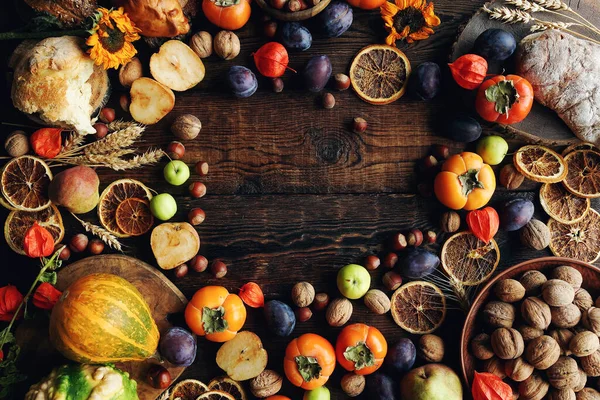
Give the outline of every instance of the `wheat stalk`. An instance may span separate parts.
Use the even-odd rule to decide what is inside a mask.
[[[66,139],[64,145],[63,144],[61,153],[70,151],[71,150],[78,147],[84,142],[87,135],[83,135],[77,132],[71,132]]]
[[[102,139],[84,146],[84,152],[86,155],[93,154],[105,154],[114,152],[117,149],[123,149],[132,145],[142,134],[145,128],[137,125],[131,125],[123,129],[118,130]]]
[[[572,26],[573,24],[574,23],[554,22],[547,22],[545,23],[535,24],[531,26],[530,31],[531,33],[535,32],[544,31],[550,29],[558,29],[565,30]]]
[[[147,165],[151,165],[158,162],[165,154],[162,150],[154,149],[149,150],[142,154],[136,155],[130,159],[123,159],[122,156],[133,154],[135,150],[127,149],[122,149],[109,154],[87,154],[73,158],[59,161],[69,164],[80,165],[86,165],[92,167],[107,167],[117,171],[133,169]]]
[[[144,126],[132,121],[116,120],[107,124],[108,132],[112,132],[121,130],[126,129],[132,126],[138,126],[144,128]]]
[[[548,10],[557,10],[572,11],[572,10],[569,5],[565,3],[560,0],[533,0],[533,2],[544,8]]]
[[[537,3],[533,3],[527,0],[505,0],[505,4],[514,6],[518,8],[519,10],[526,11],[534,13],[537,12],[544,12],[549,11]]]
[[[86,231],[96,236],[111,248],[112,248],[118,251],[122,251],[122,246],[118,239],[106,229],[85,221],[77,217],[75,214],[71,213],[76,220],[79,221],[85,230]]]
[[[522,0],[505,0],[505,4],[514,6],[515,7],[522,11],[527,11],[532,13],[543,12],[554,14],[567,19],[584,28],[590,29],[595,33],[600,33],[600,31],[588,21],[564,3],[560,1],[553,1],[541,0],[536,1]],[[575,18],[565,14],[564,11],[569,11],[581,19]],[[560,30],[564,28],[556,28]]]

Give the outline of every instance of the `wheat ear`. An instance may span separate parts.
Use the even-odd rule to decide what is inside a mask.
[[[71,213],[76,220],[80,222],[83,227],[86,231],[99,238],[107,245],[112,248],[118,251],[122,251],[122,246],[118,239],[106,229],[85,221],[76,216],[75,214]]]

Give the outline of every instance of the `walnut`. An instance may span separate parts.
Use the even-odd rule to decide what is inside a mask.
[[[521,334],[523,338],[524,342],[528,342],[531,340],[541,336],[544,334],[544,330],[539,328],[535,328],[528,325],[522,325],[517,328],[517,329]]]
[[[143,69],[141,61],[137,57],[133,57],[129,62],[121,67],[118,75],[120,83],[125,87],[131,87],[132,83],[143,76]]]
[[[312,284],[308,282],[298,282],[293,286],[291,295],[292,297],[292,301],[296,306],[301,308],[310,306],[314,300],[315,294],[315,290]]]
[[[555,339],[549,336],[544,335],[529,342],[525,351],[525,359],[538,370],[546,370],[556,362],[560,356],[560,347]]]
[[[480,333],[472,339],[471,344],[471,350],[476,359],[483,360],[487,360],[493,357],[494,353],[491,344],[490,336],[485,333]]]
[[[587,310],[594,305],[592,298],[588,291],[582,288],[575,289],[575,296],[573,302],[580,310],[582,313]]]
[[[496,284],[494,288],[494,292],[501,301],[509,303],[513,303],[519,301],[523,299],[525,295],[525,289],[521,283],[516,280],[512,279],[505,279],[500,281]]]
[[[430,334],[427,334],[420,337],[419,341],[418,352],[419,356],[426,361],[432,363],[437,363],[441,362],[444,356],[445,350],[444,341],[438,336]]]
[[[514,381],[519,382],[523,381],[528,378],[534,371],[534,367],[525,361],[522,357],[518,357],[518,358],[511,360],[506,361],[505,366],[505,371],[506,375]]]
[[[550,385],[557,389],[572,389],[578,384],[579,380],[578,364],[573,358],[562,356],[547,370],[547,375]]]
[[[536,297],[528,297],[521,303],[521,313],[524,320],[532,327],[540,329],[547,329],[551,321],[551,311],[549,306],[540,299]]]
[[[226,60],[231,60],[238,56],[240,49],[240,42],[238,37],[234,32],[224,30],[217,33],[214,39],[214,50],[217,55],[222,58]]]
[[[600,308],[595,307],[591,307],[583,313],[582,318],[582,324],[588,329],[593,332],[597,335],[600,335]]]
[[[550,276],[553,279],[559,279],[565,281],[573,286],[574,290],[580,288],[583,282],[583,278],[581,273],[576,269],[570,266],[560,266],[555,268],[551,271]]]
[[[492,327],[498,328],[502,327],[511,328],[515,319],[515,309],[513,305],[504,302],[490,301],[484,308],[483,313],[485,321]]]
[[[564,389],[560,390],[552,388],[551,388],[548,394],[547,400],[576,400],[576,395],[573,389]]]
[[[442,231],[448,233],[452,233],[456,232],[460,228],[461,220],[460,216],[457,212],[453,211],[449,211],[444,213],[443,212],[440,222],[440,226]]]
[[[519,394],[519,399],[526,400],[540,400],[545,397],[549,390],[549,385],[542,377],[538,372],[534,372],[531,376],[524,381],[520,383],[518,388]]]
[[[561,350],[561,355],[567,356],[571,354],[569,347],[572,339],[575,335],[572,331],[564,328],[560,328],[552,330],[547,334],[557,341]]]
[[[500,358],[505,360],[518,358],[523,354],[524,348],[524,343],[521,334],[516,329],[510,328],[498,328],[491,334],[491,344],[495,354]]]
[[[573,328],[580,322],[581,318],[581,312],[576,305],[572,303],[562,307],[552,307],[551,312],[551,316],[552,324],[558,327],[563,328]]]
[[[529,223],[522,229],[520,233],[520,237],[522,244],[532,249],[540,251],[544,249],[549,246],[550,242],[550,230],[546,224],[536,219],[531,219]]]
[[[184,140],[191,140],[195,139],[198,135],[202,127],[201,121],[193,115],[189,114],[185,114],[177,117],[174,121],[171,126],[171,132],[178,138]]]
[[[329,325],[334,327],[338,327],[342,326],[347,323],[351,316],[353,312],[353,308],[352,304],[348,299],[344,298],[337,298],[330,302],[327,308],[326,313],[326,319]]]
[[[250,389],[253,395],[259,398],[265,398],[274,395],[280,391],[283,383],[283,379],[281,375],[274,371],[266,369],[261,373],[250,381]]]
[[[597,335],[590,331],[582,331],[574,336],[571,340],[569,344],[569,349],[574,355],[578,357],[582,357],[589,356],[600,348],[600,341]]]
[[[483,363],[483,370],[486,372],[491,373],[497,376],[501,379],[503,379],[506,377],[504,365],[504,361],[496,357],[494,357],[487,360]]]
[[[535,270],[531,270],[526,272],[525,272],[519,281],[524,286],[526,290],[526,294],[530,296],[533,295],[537,295],[541,289],[542,285],[548,280],[545,275],[539,271]]]
[[[20,130],[16,130],[11,133],[6,139],[4,144],[6,152],[12,157],[19,157],[24,155],[29,152],[29,140],[25,132]]]
[[[376,314],[381,315],[386,313],[390,310],[391,304],[390,299],[385,293],[380,290],[376,289],[370,289],[365,295],[363,299],[365,304],[369,310]]]
[[[501,169],[499,178],[500,184],[509,190],[515,190],[519,188],[523,182],[525,178],[514,166],[513,164],[507,164]]]
[[[586,387],[588,388],[584,388],[576,394],[576,399],[579,400],[600,400],[600,392],[592,388]]]
[[[549,305],[555,307],[561,307],[566,305],[572,303],[574,298],[575,292],[573,287],[567,282],[562,280],[556,279],[551,279],[544,283],[542,287],[542,296],[545,302]]]
[[[205,31],[200,31],[193,35],[190,40],[189,43],[190,48],[202,59],[207,58],[212,54],[213,46],[213,39],[210,33]]]
[[[341,382],[341,387],[344,392],[350,397],[356,397],[360,395],[364,390],[366,381],[364,375],[359,375],[352,373],[348,373],[342,377]]]
[[[580,367],[578,370],[579,378],[579,380],[577,384],[573,389],[576,393],[580,391],[584,388],[587,383],[587,375]]]
[[[596,377],[600,376],[600,350],[597,351],[585,357],[582,357],[579,359],[583,370],[586,374],[588,376]]]

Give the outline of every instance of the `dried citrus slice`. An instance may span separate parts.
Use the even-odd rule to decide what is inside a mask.
[[[145,200],[137,198],[128,198],[122,202],[117,208],[115,215],[115,219],[118,227],[121,231],[127,235],[134,236],[139,236],[148,232],[152,227],[154,223],[154,218],[150,210],[148,200]]]
[[[228,393],[236,400],[246,400],[247,396],[242,386],[236,381],[226,376],[216,378],[210,381],[208,385],[209,390],[214,391],[220,391]]]
[[[22,255],[26,254],[23,248],[24,238],[27,231],[35,222],[48,230],[54,239],[55,246],[64,238],[65,231],[61,215],[56,206],[52,205],[46,209],[34,212],[18,211],[12,211],[8,216],[5,222],[4,229],[4,233],[6,241],[10,248],[17,253]]]
[[[8,203],[4,196],[0,190],[0,206],[8,210],[13,211],[17,210],[17,209]]]
[[[563,182],[568,191],[578,196],[588,198],[596,198],[600,197],[600,153],[590,150],[578,150],[568,154],[565,158],[568,168],[568,173]]]
[[[394,47],[386,45],[371,45],[364,48],[357,54],[352,62],[350,69],[350,75],[351,83],[353,88],[361,99],[368,103],[378,105],[382,105],[391,103],[397,100],[405,93],[409,76],[411,71],[410,62],[404,53],[398,49]]]
[[[8,204],[18,210],[27,211],[39,211],[50,206],[50,200],[48,197],[48,189],[52,176],[50,169],[44,161],[36,157],[25,155],[11,160],[5,165],[2,171],[1,179],[2,193]]]
[[[550,217],[564,224],[572,224],[581,221],[589,211],[591,204],[591,200],[576,196],[566,190],[562,183],[547,183],[542,185],[540,192],[540,202],[543,208]]]
[[[591,143],[584,142],[580,142],[569,146],[565,149],[563,150],[562,155],[563,157],[572,152],[579,150],[592,150],[600,153],[600,149],[593,144]]]
[[[500,260],[500,252],[497,244],[493,238],[487,244],[478,238],[470,232],[461,232],[452,236],[444,243],[441,254],[441,260],[442,266],[449,276],[466,286],[475,286],[489,279],[498,265]]]
[[[101,225],[116,236],[122,238],[130,236],[122,231],[119,227],[116,220],[116,214],[118,206],[127,199],[131,198],[146,199],[150,200],[152,197],[150,190],[141,182],[131,179],[123,179],[112,182],[103,192],[100,197],[98,207],[98,214]]]
[[[446,300],[444,295],[440,289],[435,285],[431,283],[423,281],[413,281],[402,286],[392,295],[391,302],[391,310],[392,316],[397,325],[410,333],[417,334],[426,334],[435,331],[442,323],[445,317],[446,311]]]
[[[520,148],[514,155],[513,161],[516,168],[527,178],[536,182],[549,183],[554,183],[562,181],[567,174],[567,165],[563,157],[551,149],[540,145],[528,145]]]
[[[212,390],[207,392],[206,392],[195,399],[198,400],[235,400],[235,398],[230,394],[226,392],[216,390]]]
[[[205,393],[209,391],[208,387],[203,383],[197,380],[192,379],[188,379],[180,382],[173,386],[170,393],[169,400],[196,400],[200,396]]]
[[[548,223],[551,235],[549,247],[555,256],[566,257],[590,263],[596,262],[600,256],[600,215],[595,209],[591,208],[585,217],[579,222],[570,225],[561,223],[551,218]]]

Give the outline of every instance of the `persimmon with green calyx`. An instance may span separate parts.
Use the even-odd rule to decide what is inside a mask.
[[[365,10],[370,10],[378,8],[387,1],[385,0],[347,0],[347,1],[351,6],[359,8]]]
[[[475,107],[478,113],[486,121],[509,125],[520,122],[525,119],[530,112],[533,104],[534,96],[534,92],[532,86],[526,79],[516,75],[498,75],[488,80],[484,81],[478,90]]]
[[[336,342],[336,359],[343,368],[358,375],[367,375],[372,373],[379,369],[382,364],[387,353],[387,342],[381,332],[376,328],[360,323],[349,325],[342,330],[339,335]]]
[[[287,378],[292,384],[305,390],[312,390],[322,386],[326,383],[335,369],[336,359],[335,351],[332,345],[324,338],[315,334],[307,333],[291,341],[287,346],[284,361],[284,371]]]
[[[496,188],[496,181],[494,173],[491,167],[485,163],[479,155],[471,152],[463,152],[463,153],[452,156],[445,161],[442,167],[442,171],[436,176],[434,183],[434,191],[438,200],[447,207],[456,210],[464,209],[467,210],[474,210],[483,207],[489,202]]]
[[[223,29],[230,30],[236,30],[242,28],[249,20],[251,13],[250,0],[202,0],[202,9],[207,19],[215,25]]]

